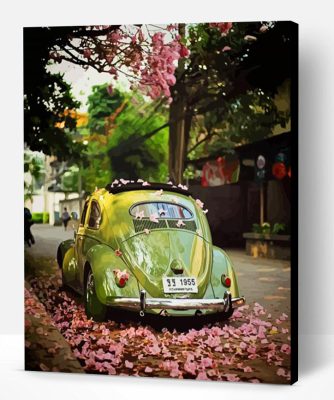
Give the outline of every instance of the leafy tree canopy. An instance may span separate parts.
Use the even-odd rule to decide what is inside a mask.
[[[166,107],[160,102],[150,100],[135,92],[128,93],[117,89],[111,90],[107,84],[94,86],[91,94],[88,99],[88,126],[81,130],[82,135],[81,142],[89,143],[85,146],[86,159],[90,162],[85,163],[82,172],[84,190],[93,191],[96,187],[101,187],[118,177],[136,179],[140,177],[151,180],[164,181],[167,177],[168,128],[159,130],[159,133],[145,140],[141,141],[142,136],[166,123],[167,119]],[[138,141],[139,145],[134,148],[126,144]]]

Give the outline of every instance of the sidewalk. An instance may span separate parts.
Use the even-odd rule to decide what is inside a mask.
[[[54,325],[50,317],[47,313],[44,307],[37,298],[30,287],[29,283],[25,282],[25,369],[29,370],[61,372],[84,372],[81,366],[72,353],[71,348],[58,330]]]

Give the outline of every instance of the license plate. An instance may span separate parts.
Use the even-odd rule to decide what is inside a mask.
[[[164,293],[197,293],[198,291],[197,283],[196,278],[192,277],[164,277],[163,279],[163,283]]]

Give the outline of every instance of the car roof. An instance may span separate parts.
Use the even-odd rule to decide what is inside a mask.
[[[187,196],[191,196],[191,194],[186,186],[182,185],[177,186],[173,184],[160,183],[152,182],[147,182],[146,185],[140,182],[133,182],[125,181],[125,184],[119,181],[116,183],[115,182],[108,184],[105,188],[109,193],[114,194],[130,191],[143,190],[162,190],[182,194]]]

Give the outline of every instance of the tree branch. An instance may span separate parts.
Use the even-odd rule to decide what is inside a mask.
[[[204,138],[199,141],[189,150],[188,150],[187,154],[189,154],[194,150],[201,144],[210,139],[217,134],[214,132],[211,133],[207,134]]]

